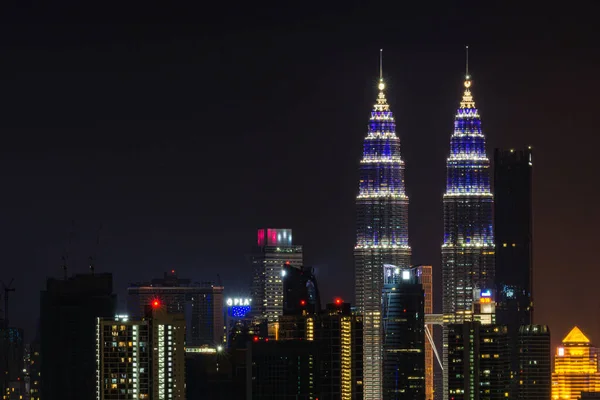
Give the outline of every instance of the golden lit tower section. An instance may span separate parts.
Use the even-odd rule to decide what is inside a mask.
[[[404,171],[404,162],[401,157],[400,146],[400,139],[396,134],[395,118],[385,97],[385,86],[380,70],[379,94],[371,112],[367,133],[363,143],[363,156],[360,162],[360,172],[359,191],[356,201],[356,244],[354,252],[355,266],[355,289],[357,310],[363,317],[364,400],[380,400],[382,396],[382,327],[381,322],[383,279],[383,264],[391,264],[404,269],[410,267],[411,249],[408,242],[408,198],[405,192]]]
[[[552,375],[552,400],[574,400],[579,399],[581,392],[600,392],[600,373],[598,369],[598,360],[597,349],[593,347],[590,341],[576,325],[563,340],[562,345],[558,347],[555,356],[555,360],[554,372]]]

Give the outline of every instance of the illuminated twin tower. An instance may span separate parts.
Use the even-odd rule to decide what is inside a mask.
[[[356,219],[357,239],[355,250],[356,305],[364,320],[363,334],[364,362],[364,399],[382,399],[384,392],[382,385],[382,297],[384,264],[391,264],[403,269],[411,266],[411,251],[408,238],[408,198],[405,191],[404,166],[400,150],[400,140],[396,133],[396,123],[385,96],[385,86],[380,67],[379,93],[371,114],[360,167],[359,191],[356,202],[357,214]],[[489,288],[494,278],[494,244],[492,222],[492,196],[489,183],[489,163],[485,150],[485,138],[481,130],[481,122],[470,91],[472,82],[467,70],[464,95],[456,114],[447,167],[447,188],[443,198],[444,216],[444,238],[442,247],[443,291],[444,298],[443,307],[445,319],[449,322],[461,322],[471,310],[475,290]]]

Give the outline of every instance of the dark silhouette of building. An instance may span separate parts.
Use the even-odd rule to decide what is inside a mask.
[[[321,309],[319,290],[316,278],[314,274],[313,268],[304,266],[296,267],[287,262],[283,267],[282,271],[283,289],[283,315],[296,315],[305,313],[314,314],[318,314]]]
[[[508,350],[508,339],[506,327],[495,325],[483,325],[478,322],[463,322],[465,323],[448,325],[448,398],[455,400],[497,400],[511,398],[509,391],[510,373],[510,362]]]
[[[112,275],[108,273],[78,275],[62,280],[51,278],[47,280],[46,290],[41,292],[41,323],[40,327],[41,343],[41,369],[42,399],[47,400],[96,400],[96,323],[98,317],[111,317],[115,316],[116,297],[113,293]]]
[[[174,269],[169,273],[165,273],[163,278],[153,279],[149,282],[131,284],[128,290],[128,310],[131,318],[143,317],[145,308],[155,299],[159,299],[166,306],[169,313],[184,313],[186,320],[186,344],[194,346],[208,345],[213,346],[225,343],[224,325],[225,326],[223,309],[224,305],[223,292],[224,288],[211,282],[193,282],[189,279],[179,278]]]
[[[0,328],[0,338],[2,338],[2,350],[0,353],[0,369],[4,392],[0,394],[10,400],[25,397],[26,392],[24,376],[26,375],[23,373],[24,367],[25,350],[24,335],[23,329],[12,327]]]
[[[551,377],[552,373],[551,350],[551,339],[549,327],[545,325],[526,325],[519,328],[517,352],[518,352],[518,376],[519,382],[517,392],[517,398],[520,400],[547,400],[551,398]]]
[[[496,282],[497,294],[496,319],[498,324],[507,325],[511,351],[511,366],[514,378],[512,385],[515,390],[520,380],[517,345],[519,326],[532,324],[533,304],[532,292],[533,284],[532,239],[533,226],[532,213],[532,151],[530,147],[525,149],[515,150],[496,149],[494,160],[494,183],[495,205],[494,211],[496,250]]]
[[[319,347],[316,342],[305,340],[293,340],[275,341],[267,339],[263,341],[250,342],[246,354],[247,358],[246,365],[251,365],[247,379],[247,390],[246,399],[259,400],[271,399],[276,400],[294,399],[301,400],[314,400],[319,397]]]
[[[234,380],[232,358],[228,352],[224,348],[194,347],[186,347],[186,400],[200,400],[207,399],[218,400],[241,399],[245,399],[245,391],[243,385],[236,385]]]
[[[383,323],[383,400],[408,400],[412,399],[425,400],[425,342],[424,305],[425,301],[423,287],[420,283],[417,268],[406,268],[402,269],[392,265],[385,265],[384,270],[383,305],[382,323]]]

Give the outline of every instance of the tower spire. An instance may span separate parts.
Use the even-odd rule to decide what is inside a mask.
[[[472,83],[471,78],[469,74],[469,58],[468,45],[465,45],[465,52],[466,58],[465,73],[466,71],[464,85],[465,89],[462,100],[460,104],[460,108],[475,108],[475,104],[470,89]]]
[[[469,72],[469,46],[467,45],[465,46],[466,60],[466,72],[465,76],[468,81],[470,79]]]
[[[385,89],[385,85],[383,80],[382,67],[383,60],[382,57],[383,49],[380,49],[380,55],[379,66],[380,74],[378,87],[380,91],[383,91]]]

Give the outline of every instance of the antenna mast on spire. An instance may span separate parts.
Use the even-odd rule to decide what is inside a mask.
[[[468,52],[469,46],[467,45],[465,46],[466,56],[466,78],[469,79],[469,68],[468,70],[469,64],[469,50]]]
[[[380,49],[380,64],[379,62],[380,66],[380,80],[383,80],[382,71],[382,55],[383,49]]]

